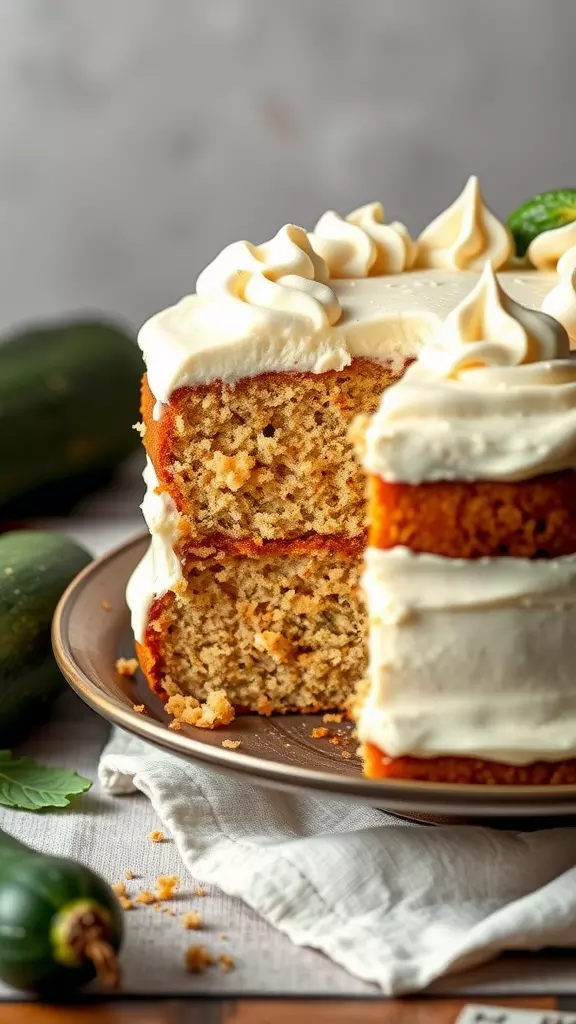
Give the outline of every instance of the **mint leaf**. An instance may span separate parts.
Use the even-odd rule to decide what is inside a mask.
[[[27,810],[37,810],[49,807],[66,807],[74,796],[87,791],[92,785],[91,781],[80,776],[73,771],[42,765],[28,758],[13,758],[9,750],[0,750],[0,804],[9,807]]]

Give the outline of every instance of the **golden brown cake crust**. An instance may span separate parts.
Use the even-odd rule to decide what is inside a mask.
[[[469,558],[507,556],[529,558],[551,558],[576,553],[576,471],[565,471],[515,483],[501,482],[443,482],[414,485],[386,482],[375,476],[369,477],[369,544],[384,550],[401,544],[415,551],[455,558]]]
[[[144,426],[144,443],[162,487],[171,495],[190,534],[200,539],[212,536],[274,540],[299,537],[310,534],[358,536],[365,530],[365,480],[347,433],[355,413],[375,411],[383,389],[399,377],[404,369],[359,358],[344,370],[318,374],[289,372],[267,373],[229,385],[221,381],[175,390],[159,421],[153,418],[155,400],[144,376],[141,407]]]
[[[363,749],[364,771],[367,776],[374,779],[393,779],[440,783],[496,785],[563,785],[576,783],[576,759],[556,762],[537,762],[524,766],[516,766],[474,758],[446,757],[423,759],[412,757],[390,758],[372,744],[365,744]]]

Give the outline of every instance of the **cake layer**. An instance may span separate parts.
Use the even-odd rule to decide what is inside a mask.
[[[375,476],[369,476],[369,543],[373,548],[388,549],[400,545],[415,551],[457,558],[472,558],[507,555],[522,558],[554,558],[576,552],[576,472],[571,470],[515,483],[481,481],[472,483],[456,481],[411,485],[386,482]]]
[[[367,776],[376,779],[396,779],[445,783],[495,785],[563,785],[576,783],[576,758],[555,762],[540,761],[529,765],[519,766],[471,758],[448,757],[425,759],[407,757],[393,758],[388,757],[370,743],[363,746],[364,769]]]
[[[370,617],[370,687],[360,709],[358,728],[360,738],[390,757],[436,758],[449,755],[520,765],[576,757],[576,671],[573,653],[576,648],[576,556],[535,560],[512,558],[452,559],[395,548],[388,551],[367,548],[363,581]]]
[[[358,359],[344,370],[318,374],[270,373],[229,385],[220,382],[177,390],[157,421],[154,417],[155,401],[145,377],[143,385],[142,410],[145,427],[144,442],[162,487],[167,490],[183,518],[181,528],[195,538],[219,536],[273,539],[292,538],[308,534],[357,536],[365,530],[364,478],[347,435],[350,423],[357,411],[374,412],[381,393],[398,375],[404,367]]]
[[[230,543],[218,553],[202,558],[183,551],[183,578],[176,590],[169,591],[152,603],[138,657],[153,689],[161,695],[189,694],[202,701],[211,693],[222,690],[234,708],[268,714],[277,711],[343,708],[366,666],[365,614],[359,590],[363,539],[318,538],[291,542],[271,542],[263,546]],[[150,557],[139,568],[138,588],[153,591],[153,581],[146,582],[145,575],[155,571]]]

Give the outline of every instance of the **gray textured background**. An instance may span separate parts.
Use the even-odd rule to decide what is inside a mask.
[[[535,190],[576,183],[576,60],[576,2],[572,0],[227,0],[0,0],[0,328],[27,317],[83,308],[107,310],[136,322],[192,288],[197,273],[223,244],[241,236],[260,242],[289,219],[309,227],[328,206],[344,212],[375,197],[414,231],[454,198],[470,171],[478,173],[490,203],[503,215]]]

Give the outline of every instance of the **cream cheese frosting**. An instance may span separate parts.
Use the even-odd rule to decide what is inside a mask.
[[[576,556],[534,560],[512,558],[454,559],[412,552],[399,546],[389,551],[367,549],[363,584],[370,613],[370,691],[359,715],[358,730],[361,741],[372,743],[390,756],[434,757],[445,755],[476,757],[520,765],[540,760],[553,761],[576,756],[576,676],[573,654],[576,637]],[[450,663],[448,672],[445,652],[449,651]]]
[[[158,403],[168,403],[172,392],[180,387],[209,383],[217,379],[230,383],[267,372],[302,371],[317,373],[346,367],[355,357],[390,362],[394,369],[402,366],[406,358],[413,358],[423,343],[433,337],[452,310],[468,295],[478,279],[475,274],[438,270],[415,270],[378,277],[331,281],[331,288],[342,311],[336,324],[317,330],[308,317],[252,305],[242,301],[223,301],[217,289],[206,294],[187,296],[175,305],[153,316],[141,329],[138,340],[146,362],[149,385]],[[505,272],[499,276],[507,291],[518,301],[538,309],[557,279],[555,275],[530,270]]]
[[[126,598],[131,614],[131,623],[136,642],[143,643],[150,606],[155,599],[176,588],[182,580],[182,567],[174,548],[178,538],[178,513],[172,500],[166,492],[160,490],[159,482],[151,461],[147,458],[143,478],[146,485],[146,492],[141,508],[152,539],[145,555],[134,571],[127,585]]]
[[[560,260],[564,259],[570,250],[576,248],[576,221],[554,229],[542,232],[534,238],[528,247],[526,255],[531,264],[538,269],[546,271],[557,269],[561,274],[567,268],[565,259],[562,267],[558,266]],[[572,265],[576,265],[576,257]],[[568,259],[573,259],[572,254]]]
[[[574,265],[562,274],[558,282],[545,298],[541,307],[543,311],[556,319],[567,331],[572,349],[576,347],[576,256]]]
[[[331,278],[359,278],[402,272],[412,268],[416,257],[416,246],[405,225],[399,222],[385,223],[385,213],[381,203],[373,202],[354,210],[344,218],[334,211],[327,211],[319,220],[309,236],[313,248],[323,257],[329,270]]]
[[[514,243],[510,231],[492,212],[484,202],[477,176],[471,176],[459,197],[424,229],[417,240],[418,247],[416,265],[420,267],[443,268],[461,271],[480,271],[487,259],[495,270],[501,268],[514,253]]]
[[[366,470],[388,480],[413,484],[437,480],[522,480],[538,474],[576,467],[576,357],[570,353],[568,337],[563,327],[549,315],[522,307],[502,290],[489,263],[474,288],[447,317],[437,336],[421,348],[419,360],[409,367],[402,380],[384,392],[379,409],[364,431],[363,459]]]

